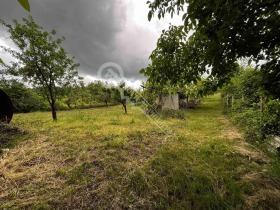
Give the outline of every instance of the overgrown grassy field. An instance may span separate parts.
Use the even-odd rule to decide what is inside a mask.
[[[0,161],[0,208],[5,209],[279,209],[280,203],[280,168],[279,159],[264,153],[252,145],[245,142],[242,136],[222,113],[218,94],[207,98],[194,110],[180,111],[179,118],[162,117],[157,122],[166,125],[172,134],[166,135],[157,125],[138,110],[130,108],[126,116],[120,106],[58,112],[58,122],[52,122],[50,113],[45,113],[16,114],[11,125],[21,129],[12,131],[8,135],[2,133],[0,148],[10,148],[7,154],[3,154]]]

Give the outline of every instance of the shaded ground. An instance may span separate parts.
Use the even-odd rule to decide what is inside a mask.
[[[167,136],[150,120],[137,110],[130,109],[128,115],[124,115],[120,107],[115,107],[59,112],[58,122],[51,121],[50,113],[37,113],[16,115],[12,125],[27,131],[24,135],[14,137],[15,142],[0,160],[0,207],[12,209],[97,209],[197,209],[277,209],[280,205],[280,183],[278,170],[274,170],[279,161],[267,156],[257,148],[245,142],[238,130],[221,113],[221,108],[219,104],[219,96],[215,95],[204,100],[197,109],[184,112],[185,119],[163,118],[157,122],[166,125],[173,134]]]

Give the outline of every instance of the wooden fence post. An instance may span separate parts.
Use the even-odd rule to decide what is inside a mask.
[[[226,102],[228,108],[229,106],[229,96],[227,94],[226,98]]]

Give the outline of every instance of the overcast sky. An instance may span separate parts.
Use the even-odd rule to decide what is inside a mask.
[[[97,72],[100,66],[107,62],[114,62],[121,66],[124,72],[124,76],[128,81],[139,83],[144,77],[138,74],[140,69],[147,66],[149,62],[148,58],[154,48],[162,30],[168,28],[169,23],[176,24],[182,23],[178,16],[171,19],[167,17],[163,20],[159,20],[155,17],[150,23],[147,19],[148,9],[147,0],[47,0],[29,0],[31,5],[31,13],[26,12],[15,0],[1,0],[0,14],[0,18],[6,22],[10,22],[14,19],[20,19],[31,14],[37,23],[41,25],[46,30],[56,29],[59,35],[64,36],[66,40],[63,45],[69,54],[76,58],[76,62],[80,63],[79,72],[87,81],[96,78]],[[13,47],[4,28],[0,27],[0,45],[10,46]],[[7,63],[11,60],[10,56],[0,51],[2,59]]]

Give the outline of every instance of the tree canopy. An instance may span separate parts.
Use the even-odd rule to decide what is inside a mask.
[[[22,6],[23,8],[30,12],[30,5],[28,0],[18,0],[18,1]],[[4,62],[0,57],[0,64],[4,64]]]
[[[65,38],[55,38],[56,32],[54,29],[50,34],[48,32],[44,31],[42,27],[36,24],[31,16],[28,18],[24,18],[22,24],[15,20],[14,21],[14,26],[1,21],[1,22],[7,29],[10,33],[10,37],[19,49],[19,51],[4,47],[2,47],[14,57],[16,61],[12,63],[12,66],[6,66],[10,74],[21,76],[25,81],[31,84],[35,87],[41,87],[44,91],[46,97],[52,109],[52,116],[55,121],[57,119],[56,112],[57,87],[62,86],[70,82],[78,76],[77,67],[80,65],[75,63],[73,59],[68,56],[67,53],[61,45],[64,39]]]
[[[183,17],[184,25],[180,27],[171,26],[168,31],[164,31],[158,42],[157,47],[151,56],[152,65],[141,72],[155,80],[164,82],[167,78],[173,80],[180,78],[181,81],[197,80],[201,75],[205,73],[218,80],[218,84],[222,84],[230,78],[237,68],[236,62],[238,58],[248,57],[257,63],[257,67],[261,69],[260,73],[261,85],[266,92],[273,97],[280,97],[280,75],[279,71],[280,67],[280,35],[280,0],[253,0],[249,1],[237,0],[215,0],[211,1],[197,0],[157,0],[148,2],[150,10],[148,16],[149,21],[156,13],[158,18],[162,18],[168,13],[172,15],[184,12]],[[168,68],[164,70],[162,66],[157,66],[161,59],[167,65],[170,59],[172,60],[171,65],[172,71]],[[189,39],[186,39],[189,33],[192,33]],[[175,66],[177,61],[180,65]],[[170,58],[170,54],[174,56]]]

